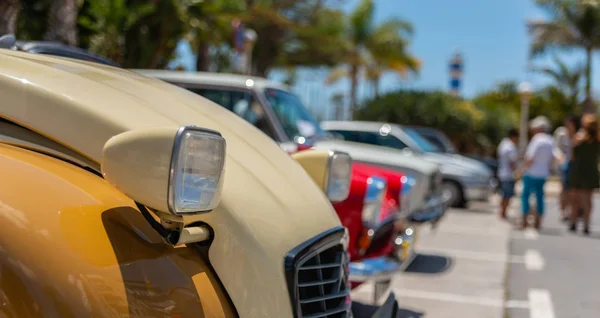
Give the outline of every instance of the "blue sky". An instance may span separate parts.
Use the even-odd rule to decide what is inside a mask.
[[[491,89],[499,82],[508,80],[529,81],[536,87],[540,87],[548,83],[548,79],[540,75],[528,72],[528,65],[542,66],[551,64],[550,57],[538,58],[531,62],[528,57],[529,40],[525,25],[527,19],[544,18],[543,12],[536,8],[532,0],[376,0],[376,21],[380,22],[386,19],[396,17],[406,19],[413,24],[415,31],[410,49],[412,53],[422,60],[423,64],[419,77],[405,81],[392,74],[385,76],[381,84],[381,92],[389,91],[401,88],[438,89],[447,90],[449,85],[448,62],[457,47],[463,55],[465,62],[465,68],[461,92],[465,97],[471,97],[485,90]],[[332,86],[324,86],[323,81],[329,70],[323,69],[301,71],[299,82],[294,89],[312,111],[326,117],[333,112],[328,111],[329,99],[332,94],[349,91],[349,83],[344,81]],[[573,51],[568,53],[557,52],[560,58],[572,65],[583,61],[583,52]],[[373,92],[367,85],[361,85],[360,96],[367,99]],[[343,9],[350,12],[358,0],[346,0]],[[271,78],[282,79],[284,74],[272,71]],[[594,82],[600,82],[600,72],[593,72]],[[595,56],[594,63],[599,67],[598,60]]]

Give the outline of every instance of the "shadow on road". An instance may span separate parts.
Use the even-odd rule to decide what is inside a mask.
[[[443,256],[426,254],[418,254],[411,264],[410,264],[406,270],[406,272],[412,273],[435,274],[440,274],[450,269],[454,261],[451,258]]]
[[[561,228],[551,227],[553,228],[545,228],[542,226],[539,231],[538,231],[540,235],[551,236],[563,236],[565,232],[565,230]]]
[[[359,303],[353,301],[352,306],[352,312],[355,318],[371,318],[375,313],[379,307],[377,306]],[[424,312],[418,312],[403,308],[399,308],[397,318],[419,318],[424,317]]]
[[[490,208],[490,207],[489,203],[485,202],[472,202],[465,208],[453,208],[453,209],[458,211],[461,213],[485,214],[491,214],[496,213],[496,209]]]

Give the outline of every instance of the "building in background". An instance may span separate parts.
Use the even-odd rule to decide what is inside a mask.
[[[464,62],[461,54],[458,50],[450,60],[449,64],[450,82],[450,92],[455,96],[460,96],[460,92],[462,77],[463,76]]]

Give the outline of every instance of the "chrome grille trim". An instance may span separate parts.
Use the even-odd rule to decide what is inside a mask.
[[[347,253],[347,234],[344,227],[339,226],[318,235],[295,248],[285,256],[285,272],[291,301],[294,312],[294,317],[348,317],[350,313],[350,284],[348,279],[349,269],[349,257]]]

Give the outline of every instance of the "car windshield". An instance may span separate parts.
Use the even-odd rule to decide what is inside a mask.
[[[281,124],[287,136],[301,144],[309,140],[313,141],[326,137],[325,133],[320,127],[316,119],[310,114],[296,95],[279,89],[267,88],[264,93],[269,105],[273,110]],[[298,140],[303,137],[305,140]]]
[[[421,150],[427,152],[440,152],[440,149],[427,140],[423,137],[415,130],[411,128],[403,128],[403,130],[417,145],[420,149]]]
[[[442,146],[442,150],[444,150],[449,153],[456,153],[456,149],[452,143],[448,138],[443,132],[438,131],[431,137],[434,139],[439,142]]]

